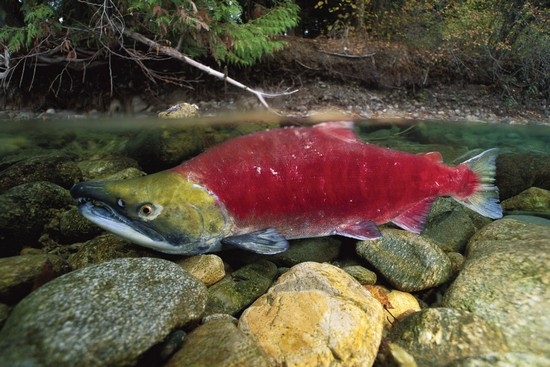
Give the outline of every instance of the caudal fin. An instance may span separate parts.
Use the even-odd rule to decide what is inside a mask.
[[[475,157],[469,159],[463,163],[469,167],[478,177],[478,188],[473,194],[464,199],[454,198],[460,203],[482,215],[494,219],[502,218],[502,209],[499,202],[499,193],[498,188],[494,185],[496,170],[496,158],[498,153],[498,149],[494,148],[483,152]]]

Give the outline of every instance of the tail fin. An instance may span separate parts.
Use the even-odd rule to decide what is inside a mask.
[[[469,167],[478,177],[478,188],[473,194],[462,200],[454,198],[460,203],[482,215],[494,219],[502,218],[502,209],[499,203],[499,193],[498,188],[494,185],[496,169],[496,158],[498,153],[498,149],[494,148],[485,151],[474,157],[469,159],[463,163]]]

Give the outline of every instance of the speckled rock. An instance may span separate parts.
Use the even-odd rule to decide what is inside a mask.
[[[136,161],[130,158],[124,157],[117,156],[91,160],[84,160],[77,163],[78,168],[82,171],[82,180],[104,179],[114,174],[131,168],[139,172],[139,168]]]
[[[391,229],[381,229],[382,238],[376,240],[358,242],[356,248],[357,254],[374,266],[396,289],[409,292],[422,290],[436,286],[443,283],[450,277],[452,268],[451,262],[444,252],[436,245],[426,238],[403,230]]]
[[[407,353],[412,356],[418,366],[435,367],[443,366],[454,360],[491,353],[502,353],[508,351],[504,337],[500,330],[472,313],[446,308],[430,308],[411,314],[396,324],[387,337],[389,342],[397,344]],[[390,349],[389,354],[384,357],[389,360],[393,360]]]
[[[0,196],[0,256],[12,256],[18,254],[23,246],[36,246],[39,238],[45,225],[57,214],[58,209],[67,207],[73,204],[73,200],[68,191],[58,185],[48,182],[40,181],[20,185],[12,188]]]
[[[457,360],[445,365],[447,367],[516,367],[524,366],[533,367],[546,367],[550,366],[550,359],[546,356],[539,356],[522,353],[499,353],[497,354],[491,354],[474,357],[465,358],[461,360]]]
[[[206,287],[175,264],[162,259],[142,258],[138,259],[118,259],[69,273],[46,284],[21,301],[14,309],[0,333],[0,352],[5,366],[102,366],[106,365],[131,366],[135,364],[142,353],[165,338],[173,330],[201,317],[206,301]]]
[[[186,271],[200,280],[207,286],[210,286],[221,280],[225,275],[225,270],[223,261],[219,256],[212,254],[202,255],[194,256],[177,261],[178,264],[183,267]]]
[[[501,205],[502,205],[503,210],[510,211],[532,211],[537,212],[550,213],[550,191],[535,187],[531,187],[515,196],[503,201]]]
[[[81,172],[73,161],[77,158],[74,154],[64,153],[48,153],[50,154],[41,155],[29,158],[16,162],[0,172],[0,194],[11,188],[23,184],[36,181],[48,181],[68,189],[75,183],[81,180]]]
[[[242,267],[215,284],[208,289],[208,300],[205,313],[207,315],[219,313],[224,313],[232,315],[236,315],[253,302],[268,290],[277,274],[277,267],[270,261],[262,260],[255,263]]]
[[[91,265],[102,263],[109,260],[120,258],[155,257],[161,257],[160,253],[133,244],[113,234],[105,233],[90,240],[84,243],[73,245],[72,250],[77,250],[68,255],[68,262],[73,269],[78,269],[87,267]]]
[[[319,238],[310,238],[291,241],[290,245],[287,251],[271,256],[270,260],[281,266],[290,267],[305,261],[324,262],[332,261],[338,257],[341,245],[341,241],[338,239],[330,237],[321,237]]]
[[[474,235],[467,247],[467,255],[464,268],[445,294],[442,305],[469,311],[502,328],[512,352],[545,355],[550,355],[550,334],[548,330],[550,323],[550,256],[550,226],[527,223],[507,218],[494,222]]]
[[[10,304],[14,304],[20,300],[34,289],[64,273],[69,270],[69,266],[63,259],[58,256],[50,254],[38,254],[36,255],[23,255],[4,258],[0,258],[0,302]]]
[[[239,321],[239,328],[256,341],[268,358],[271,366],[370,366],[374,361],[382,336],[383,311],[379,302],[350,276],[342,270],[332,265],[306,262],[295,266],[280,277],[274,286],[243,313]]]
[[[550,154],[534,153],[518,153],[510,154],[507,153],[498,155],[497,162],[497,168],[496,183],[499,188],[500,200],[504,200],[514,196],[531,187],[535,186],[546,190],[550,190]]]
[[[471,236],[475,233],[476,229],[470,217],[466,212],[466,207],[459,206],[450,211],[439,214],[440,215],[430,217],[425,230],[422,233],[423,237],[429,238],[446,252],[462,252]]]
[[[376,283],[377,278],[377,274],[364,267],[359,265],[350,265],[342,267],[344,271],[356,279],[360,284],[364,285],[369,284],[367,285],[372,285]]]
[[[81,215],[78,208],[74,207],[61,214],[59,221],[59,234],[62,241],[69,243],[90,240],[105,231]]]
[[[168,362],[164,367],[172,367],[183,366],[194,367],[213,366],[236,367],[246,366],[261,367],[267,367],[268,363],[257,344],[248,336],[238,329],[235,322],[228,318],[214,318],[201,325],[192,331],[185,339],[182,347]]]

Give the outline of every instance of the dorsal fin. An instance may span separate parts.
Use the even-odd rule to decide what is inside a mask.
[[[443,158],[441,154],[441,153],[434,151],[435,152],[420,153],[419,155],[424,157],[435,163],[443,163]]]
[[[332,121],[318,124],[313,126],[312,128],[321,129],[331,135],[345,141],[353,142],[360,141],[355,133],[353,129],[354,125],[352,121]]]

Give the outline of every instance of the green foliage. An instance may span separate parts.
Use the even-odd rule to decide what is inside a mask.
[[[34,44],[38,43],[52,34],[60,30],[60,24],[55,18],[55,12],[51,5],[47,4],[35,4],[32,1],[24,2],[21,9],[24,15],[24,21],[26,25],[22,27],[15,27],[5,26],[0,29],[0,43],[6,44],[9,50],[13,52],[17,52],[22,48],[31,48]]]
[[[271,1],[272,6],[253,18],[247,17],[241,3],[247,4],[247,1],[223,0],[118,0],[104,1],[94,0],[78,2],[70,0],[25,0],[20,10],[24,26],[4,26],[0,31],[0,42],[9,48],[11,53],[28,52],[35,46],[47,40],[53,47],[69,40],[72,46],[101,50],[105,45],[114,46],[119,44],[125,47],[134,47],[132,42],[125,46],[121,33],[124,28],[131,29],[162,44],[180,48],[181,52],[191,56],[212,56],[219,62],[223,62],[250,65],[266,54],[282,48],[284,43],[272,38],[281,34],[297,24],[299,8],[292,0],[283,0]],[[75,6],[83,7],[77,12],[73,10]]]

